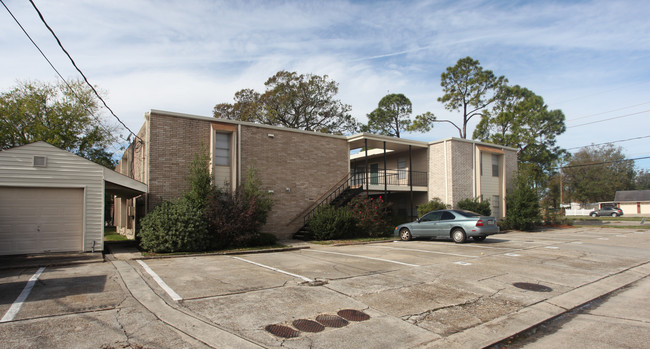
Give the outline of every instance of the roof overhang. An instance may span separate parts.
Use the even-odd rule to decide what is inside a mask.
[[[132,198],[147,193],[148,187],[146,184],[109,169],[105,168],[104,173],[105,189],[108,193],[126,198]]]
[[[428,148],[428,143],[424,142],[393,137],[364,133],[360,133],[348,137],[348,143],[351,149],[365,148],[367,140],[368,149],[384,149],[384,143],[387,150],[398,151],[406,151],[410,148]]]

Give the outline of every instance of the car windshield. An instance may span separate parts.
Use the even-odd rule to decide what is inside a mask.
[[[480,217],[480,214],[474,212],[461,210],[456,210],[452,212],[454,212],[463,216],[464,217],[469,218],[476,217]]]

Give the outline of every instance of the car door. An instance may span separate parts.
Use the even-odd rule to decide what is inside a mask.
[[[434,236],[436,228],[437,230],[437,225],[441,217],[442,212],[438,211],[434,211],[426,214],[420,218],[416,224],[413,224],[414,236]]]
[[[442,212],[440,221],[436,225],[435,235],[438,237],[448,237],[453,223],[456,217],[453,213],[446,211]]]

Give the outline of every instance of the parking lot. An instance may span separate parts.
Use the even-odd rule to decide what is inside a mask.
[[[308,245],[303,248],[285,252],[198,256],[108,262],[44,268],[30,293],[12,319],[0,323],[0,347],[11,347],[175,348],[182,347],[278,347],[303,348],[485,346],[649,275],[650,232],[639,229],[610,229],[586,227],[529,233],[514,232],[491,237],[481,243],[456,244],[452,242],[420,240],[337,246]],[[38,268],[0,269],[0,316],[8,314]]]

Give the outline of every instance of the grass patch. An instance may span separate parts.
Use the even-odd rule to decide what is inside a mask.
[[[125,241],[130,240],[124,236],[117,233],[115,227],[105,227],[104,230],[104,241]]]
[[[358,243],[370,242],[383,241],[391,241],[397,239],[397,237],[391,236],[389,237],[384,237],[362,238],[349,239],[333,240],[324,240],[320,241],[316,240],[310,241],[308,242],[311,243],[321,245],[347,244]]]
[[[165,253],[143,252],[143,256],[151,257],[156,256],[169,256],[192,255],[197,255],[220,254],[227,254],[244,252],[251,251],[265,250],[285,248],[290,247],[285,245],[277,243],[273,245],[260,246],[248,247],[232,249],[220,250],[207,251],[195,252],[181,252]]]

